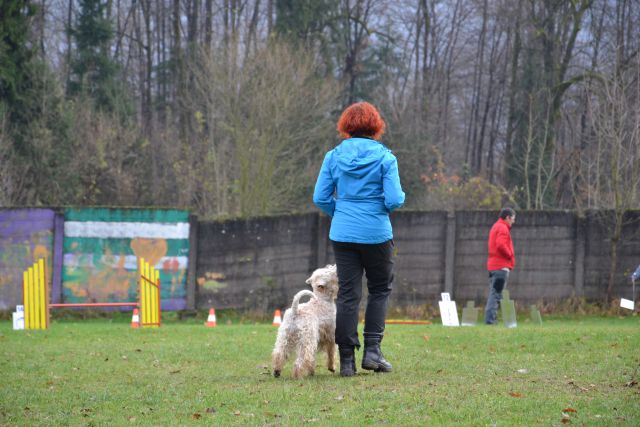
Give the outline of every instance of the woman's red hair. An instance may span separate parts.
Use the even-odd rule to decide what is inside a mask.
[[[378,111],[373,105],[367,102],[359,102],[351,105],[344,110],[337,123],[337,129],[341,136],[345,138],[358,137],[356,136],[369,137],[377,140],[381,137],[385,130],[385,124]]]

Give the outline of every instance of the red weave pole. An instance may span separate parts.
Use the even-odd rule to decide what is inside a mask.
[[[49,304],[49,308],[58,308],[79,307],[132,307],[130,306],[138,307],[140,303],[136,302],[122,302],[120,303],[67,303]]]

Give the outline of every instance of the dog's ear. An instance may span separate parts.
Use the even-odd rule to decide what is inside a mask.
[[[305,283],[309,285],[311,285],[312,281],[312,277],[308,277],[310,278],[306,279]]]

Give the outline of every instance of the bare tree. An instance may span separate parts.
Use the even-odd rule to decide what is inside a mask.
[[[602,80],[598,87],[596,104],[592,106],[593,114],[593,127],[596,141],[596,145],[589,154],[582,159],[584,174],[583,179],[589,184],[589,198],[591,207],[604,210],[605,215],[602,220],[609,230],[611,263],[606,291],[606,299],[611,300],[617,268],[619,243],[621,243],[622,231],[626,223],[626,212],[630,209],[640,207],[640,62],[636,61],[636,65],[625,72]]]
[[[202,53],[201,60],[193,64],[199,71],[195,76],[196,90],[193,94],[193,108],[200,124],[199,138],[189,151],[190,160],[181,165],[191,167],[191,172],[181,169],[186,188],[192,188],[191,199],[203,216],[236,215],[254,215],[295,210],[303,193],[311,191],[319,155],[331,139],[333,125],[324,112],[336,102],[338,90],[335,84],[315,76],[316,65],[312,53],[293,50],[285,44],[272,43],[248,58],[241,68],[219,62],[220,55]]]

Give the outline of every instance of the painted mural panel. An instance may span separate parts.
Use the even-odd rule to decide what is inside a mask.
[[[160,272],[162,309],[174,310],[186,308],[186,284],[189,244],[189,215],[187,211],[171,210],[112,209],[91,208],[87,209],[69,209],[65,211],[63,262],[63,302],[115,302],[136,301],[138,297],[137,270],[137,257],[143,257]]]
[[[47,281],[51,276],[53,238],[54,234],[54,223],[55,211],[48,209],[9,209],[0,211],[0,310],[15,310],[16,305],[22,304],[23,290],[22,282],[23,278],[23,272],[36,261],[44,257],[46,267]]]

